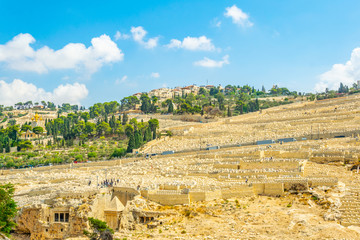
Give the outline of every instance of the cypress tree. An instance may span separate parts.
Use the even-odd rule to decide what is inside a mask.
[[[142,138],[142,137],[139,130],[136,130],[135,133],[135,148],[139,148],[142,144],[143,143]]]
[[[5,152],[8,153],[10,152],[10,142],[7,142],[6,146],[5,144]]]
[[[144,135],[144,142],[148,142],[152,140],[151,130],[149,126],[148,128],[146,128]]]
[[[170,102],[168,108],[168,113],[173,113],[174,110],[173,105],[173,104],[174,103]]]
[[[127,150],[127,152],[131,153],[133,149],[137,148],[135,146],[135,139],[134,134],[131,134],[129,140]]]
[[[228,108],[227,115],[228,117],[232,117],[231,116],[230,106],[228,104]]]
[[[122,125],[126,125],[128,121],[128,117],[126,113],[124,113],[122,119]]]
[[[115,132],[116,124],[115,116],[113,114],[112,117],[110,119],[109,124],[112,130],[112,134],[113,133]]]
[[[0,141],[0,153],[3,153],[3,145]]]

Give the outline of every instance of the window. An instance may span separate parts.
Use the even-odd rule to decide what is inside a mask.
[[[57,222],[69,222],[69,213],[55,213],[54,216],[54,221]]]
[[[64,222],[64,213],[60,213],[60,222]]]

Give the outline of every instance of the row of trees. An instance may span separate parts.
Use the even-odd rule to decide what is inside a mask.
[[[92,107],[92,111],[90,114],[85,112],[79,113],[70,113],[66,116],[60,116],[60,117],[50,121],[46,121],[46,126],[47,134],[53,136],[54,144],[60,141],[71,142],[75,139],[79,139],[84,142],[88,139],[91,139],[95,137],[117,137],[120,139],[128,139],[128,147],[126,152],[132,152],[132,150],[140,147],[145,143],[155,138],[156,138],[157,129],[159,128],[159,123],[157,119],[152,119],[147,122],[137,122],[136,117],[128,121],[128,115],[126,114],[115,116],[114,114],[108,119],[108,114],[114,113],[116,104],[109,108],[107,104],[97,104]],[[96,123],[88,121],[93,116],[97,119]]]
[[[16,109],[26,109],[34,107],[41,106],[42,105],[44,108],[48,108],[49,109],[54,110],[56,109],[56,105],[52,102],[41,101],[41,104],[40,106],[39,102],[32,103],[34,102],[32,101],[29,101],[25,102],[19,102],[15,104],[14,105]]]

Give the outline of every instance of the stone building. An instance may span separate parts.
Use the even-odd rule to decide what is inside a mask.
[[[55,197],[51,199],[45,199],[42,204],[37,204],[23,207],[20,211],[17,220],[17,227],[16,232],[29,235],[31,240],[58,240],[73,237],[78,237],[83,236],[83,230],[89,228],[88,221],[89,216],[106,222],[109,227],[116,231],[122,228],[126,228],[133,229],[136,224],[146,224],[154,220],[161,214],[151,211],[142,209],[132,202],[136,197],[140,197],[140,193],[131,188],[117,188],[115,187],[102,189],[95,191],[79,193],[60,193]]]
[[[22,132],[21,134],[21,138],[24,139],[32,139],[37,137],[37,135],[35,133],[28,129],[26,132]]]

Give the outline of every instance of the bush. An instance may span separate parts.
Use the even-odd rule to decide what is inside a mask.
[[[113,152],[110,157],[111,158],[121,157],[126,155],[126,150],[123,148],[115,148]]]
[[[0,232],[2,232],[8,235],[15,225],[16,225],[13,219],[17,212],[16,205],[15,201],[12,198],[15,190],[13,185],[9,183],[9,184],[0,185]]]
[[[112,235],[114,232],[111,228],[107,226],[106,222],[100,220],[95,218],[89,217],[91,218],[88,218],[92,233],[86,230],[84,230],[84,235],[88,236],[91,239],[112,239]]]
[[[83,159],[83,155],[81,154],[79,154],[75,156],[75,160],[78,161],[82,161]]]
[[[88,158],[96,158],[97,157],[97,153],[95,152],[89,152],[88,154]]]

